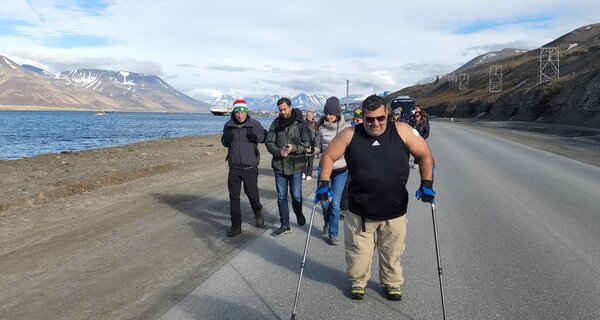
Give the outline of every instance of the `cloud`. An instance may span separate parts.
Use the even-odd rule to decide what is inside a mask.
[[[337,48],[333,51],[335,55],[343,57],[365,58],[366,57],[376,57],[378,54],[365,48],[359,48],[361,47],[356,48],[348,47],[340,47],[342,48]]]
[[[216,98],[224,94],[226,94],[226,92],[222,90],[214,89],[199,88],[197,89],[193,89],[187,92],[186,94],[196,99],[203,101],[208,101],[212,99]]]
[[[290,92],[289,88],[293,92],[298,92],[319,93],[326,92],[331,90],[330,86],[323,82],[314,81],[311,79],[295,79],[291,80],[283,80],[279,81],[273,80],[265,80],[264,83],[270,83],[275,84],[282,88],[289,89],[284,91]]]
[[[190,68],[198,68],[198,66],[197,65],[189,64],[178,64],[175,66],[179,67]]]
[[[97,69],[120,70],[153,75],[160,76],[164,74],[160,63],[151,61],[145,61],[133,59],[117,59],[112,57],[84,56],[67,55],[60,53],[46,53],[42,54],[38,53],[16,52],[15,61],[21,63],[20,61],[25,60],[29,64],[40,67],[51,72],[58,72],[76,69]]]
[[[508,47],[527,49],[538,47],[582,25],[599,21],[600,3],[596,0],[578,0],[566,2],[561,0],[532,1],[512,0],[479,2],[474,6],[472,0],[439,0],[408,2],[372,0],[368,4],[338,0],[325,1],[309,0],[298,2],[268,0],[256,2],[241,0],[224,1],[156,0],[91,1],[73,0],[14,0],[3,3],[0,12],[0,49],[16,61],[30,61],[53,72],[77,68],[97,68],[137,72],[168,77],[171,85],[194,96],[208,96],[220,92],[246,96],[261,96],[275,92],[292,96],[302,92],[334,95],[345,94],[345,80],[350,79],[351,93],[369,94],[383,90],[396,90],[429,76],[450,72],[479,54]],[[230,12],[243,12],[244,19],[231,18]],[[286,12],[283,18],[274,17],[272,12]]]
[[[467,48],[465,52],[463,52],[463,56],[472,55],[476,54],[489,52],[494,51],[499,51],[503,49],[508,48],[530,50],[538,47],[536,44],[523,40],[516,40],[506,43],[493,43],[479,46],[475,46]]]
[[[556,12],[545,12],[540,14],[528,15],[522,16],[518,15],[510,17],[502,17],[498,19],[491,18],[485,19],[478,19],[464,22],[457,25],[455,32],[461,34],[468,34],[483,31],[481,30],[504,28],[508,26],[522,25],[526,24],[528,25],[535,24],[540,25],[549,23],[556,18]]]
[[[63,48],[86,47],[100,47],[108,45],[113,42],[109,39],[99,37],[78,35],[74,35],[62,34],[61,36],[44,39],[42,42],[46,47],[51,48]]]
[[[232,72],[243,72],[255,70],[252,68],[240,66],[220,65],[217,66],[212,66],[206,67],[207,69],[223,71]]]
[[[405,71],[424,74],[433,75],[443,74],[456,67],[456,64],[428,63],[408,63],[401,66],[401,68]]]

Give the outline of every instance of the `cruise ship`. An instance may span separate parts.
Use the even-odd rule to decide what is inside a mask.
[[[231,107],[227,106],[217,106],[210,108],[210,112],[214,115],[219,116],[227,116],[231,115],[232,109]]]

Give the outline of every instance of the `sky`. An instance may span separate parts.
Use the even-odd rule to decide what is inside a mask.
[[[96,1],[74,0],[4,0],[0,9],[0,53],[20,64],[30,64],[50,72],[58,72],[80,68],[118,70],[157,75],[180,91],[197,99],[206,101],[223,94],[258,98],[268,95],[294,96],[300,93],[345,96],[347,79],[351,93],[364,95],[398,90],[425,78],[450,72],[480,54],[505,48],[535,49],[577,28],[600,21],[600,1],[594,0],[514,0],[492,1],[458,0],[407,1],[387,0],[354,1],[324,0],[289,1],[283,0],[229,0],[225,1],[183,0],[158,1],[152,0],[114,0]]]

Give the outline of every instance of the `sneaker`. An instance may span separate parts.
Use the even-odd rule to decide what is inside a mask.
[[[255,215],[255,220],[257,229],[258,228],[260,228],[264,226],[264,219],[262,215],[261,211],[258,211],[254,213]]]
[[[325,223],[323,228],[323,232],[324,234],[328,234],[329,227],[329,223]]]
[[[237,228],[232,227],[227,233],[226,236],[229,237],[234,237],[241,233],[242,232],[241,227],[237,227]]]
[[[355,300],[360,300],[364,299],[365,293],[365,287],[355,286],[351,288],[351,298]]]
[[[306,220],[304,215],[301,212],[295,216],[297,216],[297,221],[300,226],[302,226],[306,224]]]
[[[282,226],[272,233],[272,235],[277,237],[278,236],[282,236],[282,235],[291,233],[291,229],[288,227],[282,225]]]
[[[339,245],[339,240],[337,236],[331,236],[330,234],[329,239],[329,244],[332,245]]]
[[[307,177],[305,173],[302,173],[302,179],[305,180],[306,180],[306,176]]]
[[[308,174],[305,178],[305,180],[309,180],[308,181],[312,180],[312,177],[309,175]]]
[[[384,285],[384,289],[386,296],[388,300],[397,301],[402,299],[402,295],[399,287],[396,287]]]

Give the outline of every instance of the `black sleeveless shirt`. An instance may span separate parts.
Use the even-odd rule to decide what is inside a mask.
[[[409,152],[404,142],[399,135],[393,123],[388,122],[387,127],[382,135],[375,137],[369,136],[362,125],[355,126],[353,137],[345,152],[345,157],[351,180],[349,186],[349,210],[353,213],[365,218],[376,220],[386,220],[400,217],[406,213],[408,201],[408,194],[406,186],[410,170],[409,165]]]

